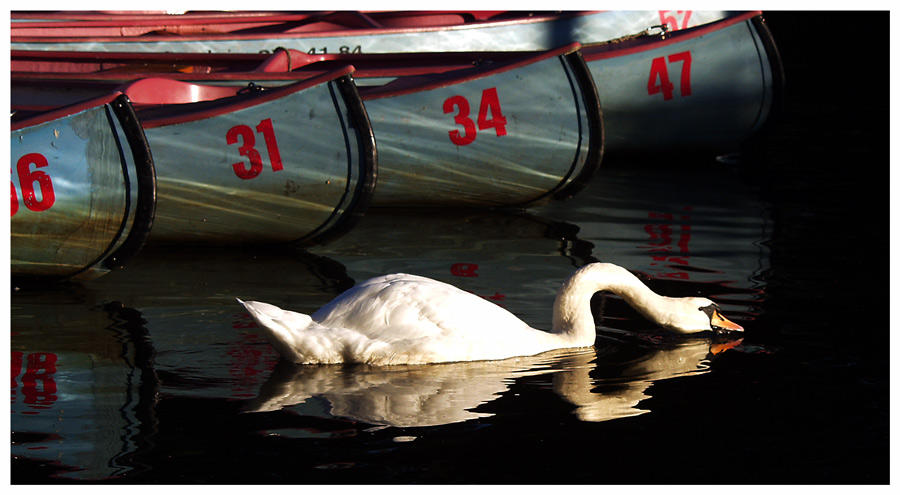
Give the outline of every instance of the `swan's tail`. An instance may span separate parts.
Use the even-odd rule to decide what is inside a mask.
[[[344,353],[346,349],[346,331],[324,327],[313,321],[311,317],[305,314],[283,310],[271,304],[253,301],[247,302],[237,299],[260,326],[268,341],[285,360],[295,363],[306,364],[318,363],[327,364],[345,362]]]
[[[302,347],[302,333],[312,324],[312,320],[308,315],[284,310],[273,305],[261,302],[253,301],[246,302],[239,299],[236,300],[244,307],[263,330],[265,335],[271,344],[284,359],[294,362],[300,362],[304,360],[299,351]]]

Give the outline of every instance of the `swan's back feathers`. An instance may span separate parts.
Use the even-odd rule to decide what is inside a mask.
[[[503,308],[448,284],[413,275],[392,274],[365,281],[348,290],[310,316],[283,310],[269,304],[256,302],[242,302],[267,333],[275,348],[285,359],[298,363],[331,363],[350,362],[374,364],[402,364],[499,359],[520,355],[536,354],[552,348],[547,345],[554,336],[531,328]]]
[[[498,327],[498,332],[511,325],[517,330],[525,324],[509,312],[492,303],[443,282],[408,274],[393,274],[371,279],[353,287],[311,315],[314,321],[328,327],[365,328],[369,337],[391,341],[398,339],[406,340],[422,338],[437,339],[450,335],[457,337],[465,335],[476,339],[480,328],[490,325]]]

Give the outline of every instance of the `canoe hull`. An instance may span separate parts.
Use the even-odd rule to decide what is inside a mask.
[[[327,75],[314,84],[299,83],[263,92],[228,103],[203,102],[172,112],[172,105],[159,111],[141,110],[139,114],[156,161],[158,173],[158,198],[156,223],[150,240],[154,242],[243,243],[270,242],[322,242],[346,230],[367,208],[373,193],[377,162],[370,122],[349,73],[337,76]]]
[[[155,202],[155,172],[149,147],[128,98],[119,93],[56,111],[51,117],[39,117],[11,126],[11,272],[14,277],[41,277],[89,279],[120,267],[141,248],[152,226]]]
[[[600,164],[603,151],[603,121],[593,82],[576,48],[512,64],[506,69],[478,73],[431,85],[410,85],[399,91],[391,91],[392,84],[362,92],[378,143],[379,155],[379,178],[373,206],[506,206],[523,205],[571,196],[591,177]]]
[[[608,152],[641,152],[663,150],[709,150],[719,152],[737,151],[740,144],[762,129],[779,108],[783,83],[780,61],[771,36],[759,14],[746,14],[706,26],[673,34],[666,39],[650,42],[639,42],[627,47],[591,46],[584,48],[584,54],[595,81],[602,102],[606,127],[606,144]]]

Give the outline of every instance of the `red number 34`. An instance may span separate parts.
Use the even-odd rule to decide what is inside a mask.
[[[458,146],[464,146],[474,142],[478,130],[494,128],[497,136],[503,136],[507,134],[506,127],[507,121],[501,109],[496,87],[483,90],[477,118],[477,131],[476,124],[469,116],[470,112],[469,102],[465,97],[458,95],[448,98],[443,105],[443,110],[445,114],[453,113],[455,107],[457,112],[454,118],[455,122],[463,127],[463,132],[457,129],[449,131],[449,139]]]

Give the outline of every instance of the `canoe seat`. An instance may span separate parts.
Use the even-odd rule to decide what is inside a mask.
[[[178,104],[212,100],[236,95],[240,88],[234,87],[201,85],[164,78],[146,78],[130,82],[117,89],[129,96],[133,104],[144,105]]]

